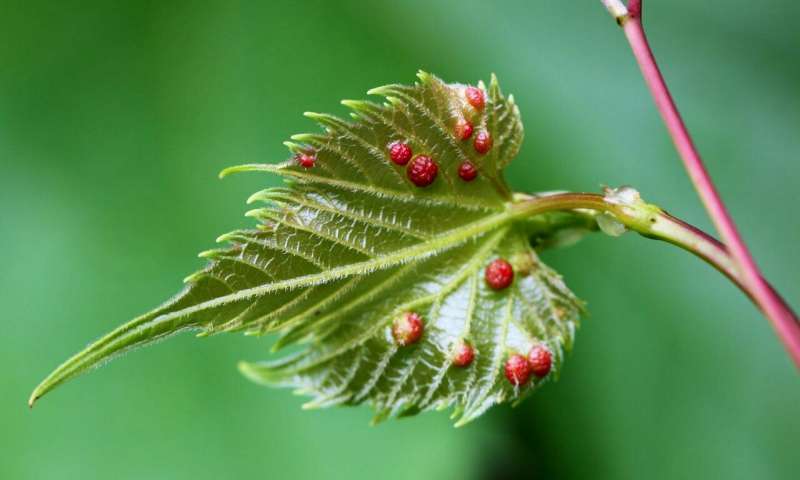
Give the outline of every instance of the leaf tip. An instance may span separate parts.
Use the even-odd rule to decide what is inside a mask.
[[[193,283],[197,281],[205,275],[205,272],[201,271],[199,271],[191,274],[187,276],[183,279],[183,284],[188,284]]]
[[[237,173],[250,171],[254,171],[264,169],[265,165],[255,164],[245,164],[224,168],[218,175],[219,178],[222,179],[232,174]]]
[[[229,241],[235,236],[235,232],[227,232],[227,233],[220,235],[215,239],[215,243],[225,243]]]
[[[374,427],[385,421],[391,415],[391,410],[385,407],[384,409],[376,411],[369,423],[370,427]]]
[[[355,112],[360,113],[366,113],[370,111],[370,105],[368,102],[359,100],[350,100],[346,99],[339,102],[344,106],[351,109]],[[355,116],[356,120],[361,117]],[[353,115],[351,112],[351,116]]]
[[[250,218],[258,218],[263,210],[265,209],[261,208],[258,208],[256,209],[251,209],[245,212],[244,216]]]
[[[292,154],[301,154],[306,152],[307,148],[302,145],[295,142],[289,141],[283,141],[283,145],[287,147]]]
[[[461,416],[453,425],[454,428],[462,428],[469,424],[473,419],[474,418],[470,417]]]
[[[244,361],[238,361],[237,368],[242,375],[249,380],[255,383],[260,384],[265,384],[265,381],[262,369],[258,364],[250,362]]]
[[[381,86],[373,88],[367,91],[368,96],[369,95],[374,95],[387,96],[391,94],[392,90],[391,85],[383,85],[385,86]]]
[[[246,200],[246,204],[250,205],[251,204],[256,202],[259,201],[267,200],[268,198],[265,193],[268,193],[263,190],[253,194]]]
[[[37,394],[38,386],[32,393],[28,400],[28,405],[29,409],[33,409],[34,406],[36,402],[40,397],[38,393]]]

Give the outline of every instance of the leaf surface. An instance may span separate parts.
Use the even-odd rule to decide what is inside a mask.
[[[201,335],[240,331],[253,335],[278,334],[274,349],[295,345],[295,352],[268,362],[240,364],[241,370],[251,379],[265,384],[288,386],[313,397],[306,407],[367,403],[374,405],[377,419],[454,406],[458,425],[473,420],[493,404],[520,399],[546,380],[557,376],[565,349],[570,348],[581,307],[559,276],[540,261],[530,243],[533,223],[515,218],[510,207],[514,200],[501,173],[504,167],[517,155],[524,131],[513,97],[504,98],[494,77],[488,87],[480,83],[486,106],[476,109],[466,99],[464,85],[446,83],[422,71],[416,85],[390,85],[369,91],[384,98],[384,103],[344,101],[354,119],[344,120],[330,115],[306,113],[323,127],[322,133],[296,135],[286,144],[293,155],[284,163],[242,165],[222,172],[259,171],[281,175],[287,186],[259,191],[248,200],[260,207],[247,213],[258,221],[256,228],[234,231],[219,238],[227,246],[201,253],[208,266],[187,278],[185,290],[161,307],[114,330],[60,366],[33,392],[31,403],[57,385],[121,353],[184,330],[199,330]],[[546,344],[555,356],[551,375],[514,387],[503,374],[505,360],[514,353],[524,354],[538,344]],[[428,155],[439,167],[433,184],[421,188],[409,180],[406,168],[389,159],[389,145],[404,141],[416,155]],[[422,317],[424,330],[419,342],[401,347],[392,334],[392,323],[410,311]],[[501,257],[514,265],[514,280],[510,287],[495,292],[484,279],[486,265]],[[474,361],[465,368],[452,365],[454,351],[464,341],[474,348]],[[482,156],[471,143],[480,130],[490,133],[493,147]],[[468,161],[477,166],[478,177],[468,183],[458,176],[459,166]],[[455,133],[458,123],[466,120],[474,126],[472,138],[462,141]],[[304,168],[298,158],[313,157],[313,166]]]

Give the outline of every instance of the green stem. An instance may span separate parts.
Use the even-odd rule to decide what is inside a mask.
[[[712,266],[728,278],[760,308],[755,293],[742,278],[741,274],[729,252],[721,242],[697,228],[671,215],[654,205],[642,201],[635,190],[624,188],[619,190],[608,190],[605,195],[586,193],[560,193],[530,196],[526,195],[518,195],[512,207],[516,218],[526,218],[554,211],[573,211],[595,218],[602,214],[608,215],[629,229],[649,238],[668,242],[697,256]],[[786,303],[770,285],[771,290],[780,301]]]

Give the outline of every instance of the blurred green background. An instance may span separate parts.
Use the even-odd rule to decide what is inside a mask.
[[[451,81],[474,82],[496,71],[506,92],[515,93],[526,125],[526,143],[508,175],[515,190],[598,190],[602,184],[637,186],[645,198],[706,229],[711,228],[656,113],[622,35],[598,1],[412,1],[130,2],[0,1],[0,300],[3,322],[0,385],[0,479],[185,479],[252,478],[396,479],[583,478],[795,478],[800,467],[800,379],[767,322],[724,277],[681,251],[631,235],[616,239],[597,235],[572,248],[544,256],[591,307],[561,379],[515,409],[499,406],[467,428],[453,429],[446,414],[429,414],[370,427],[367,407],[306,412],[289,392],[256,387],[237,374],[235,362],[267,357],[267,342],[237,335],[197,340],[188,334],[129,356],[60,389],[29,412],[26,395],[45,374],[92,339],[166,299],[180,288],[182,278],[203,264],[194,254],[212,246],[216,235],[251,223],[242,216],[246,195],[276,180],[256,173],[219,181],[215,177],[224,166],[253,161],[280,161],[288,155],[280,143],[291,134],[316,128],[300,115],[304,110],[344,112],[340,98],[362,98],[370,87],[392,82],[411,82],[420,67]],[[800,182],[800,3],[793,1],[646,1],[645,17],[654,49],[712,173],[766,273],[795,307],[800,307],[800,220],[791,205]]]

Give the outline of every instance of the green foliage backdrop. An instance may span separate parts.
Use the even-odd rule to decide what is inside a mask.
[[[313,126],[299,114],[305,110],[345,113],[339,98],[361,98],[372,85],[413,81],[417,68],[433,71],[450,81],[474,82],[496,71],[520,105],[527,138],[508,175],[514,190],[598,190],[600,184],[634,184],[646,198],[703,227],[710,228],[670,144],[621,35],[598,2],[540,1],[534,2],[242,2],[0,2],[0,252],[0,297],[4,326],[0,382],[0,478],[166,478],[375,478],[495,478],[674,477],[791,478],[800,466],[795,450],[800,424],[798,375],[764,320],[738,291],[713,270],[682,252],[631,236],[615,239],[595,235],[576,247],[544,255],[591,308],[560,379],[515,410],[501,406],[464,429],[453,429],[445,415],[426,415],[370,427],[368,408],[302,412],[300,399],[247,382],[235,369],[236,360],[264,358],[269,341],[226,335],[201,341],[186,337],[147,349],[62,388],[30,413],[24,403],[35,382],[86,342],[173,294],[183,277],[203,264],[193,253],[212,247],[217,234],[250,224],[241,215],[247,195],[265,186],[264,175],[238,176],[220,183],[215,174],[230,164],[284,159],[283,139]],[[761,5],[743,1],[681,1],[648,3],[645,20],[666,75],[709,166],[768,276],[796,308],[800,303],[800,264],[793,253],[800,238],[800,220],[789,206],[800,183],[800,62],[799,5],[788,0]]]

